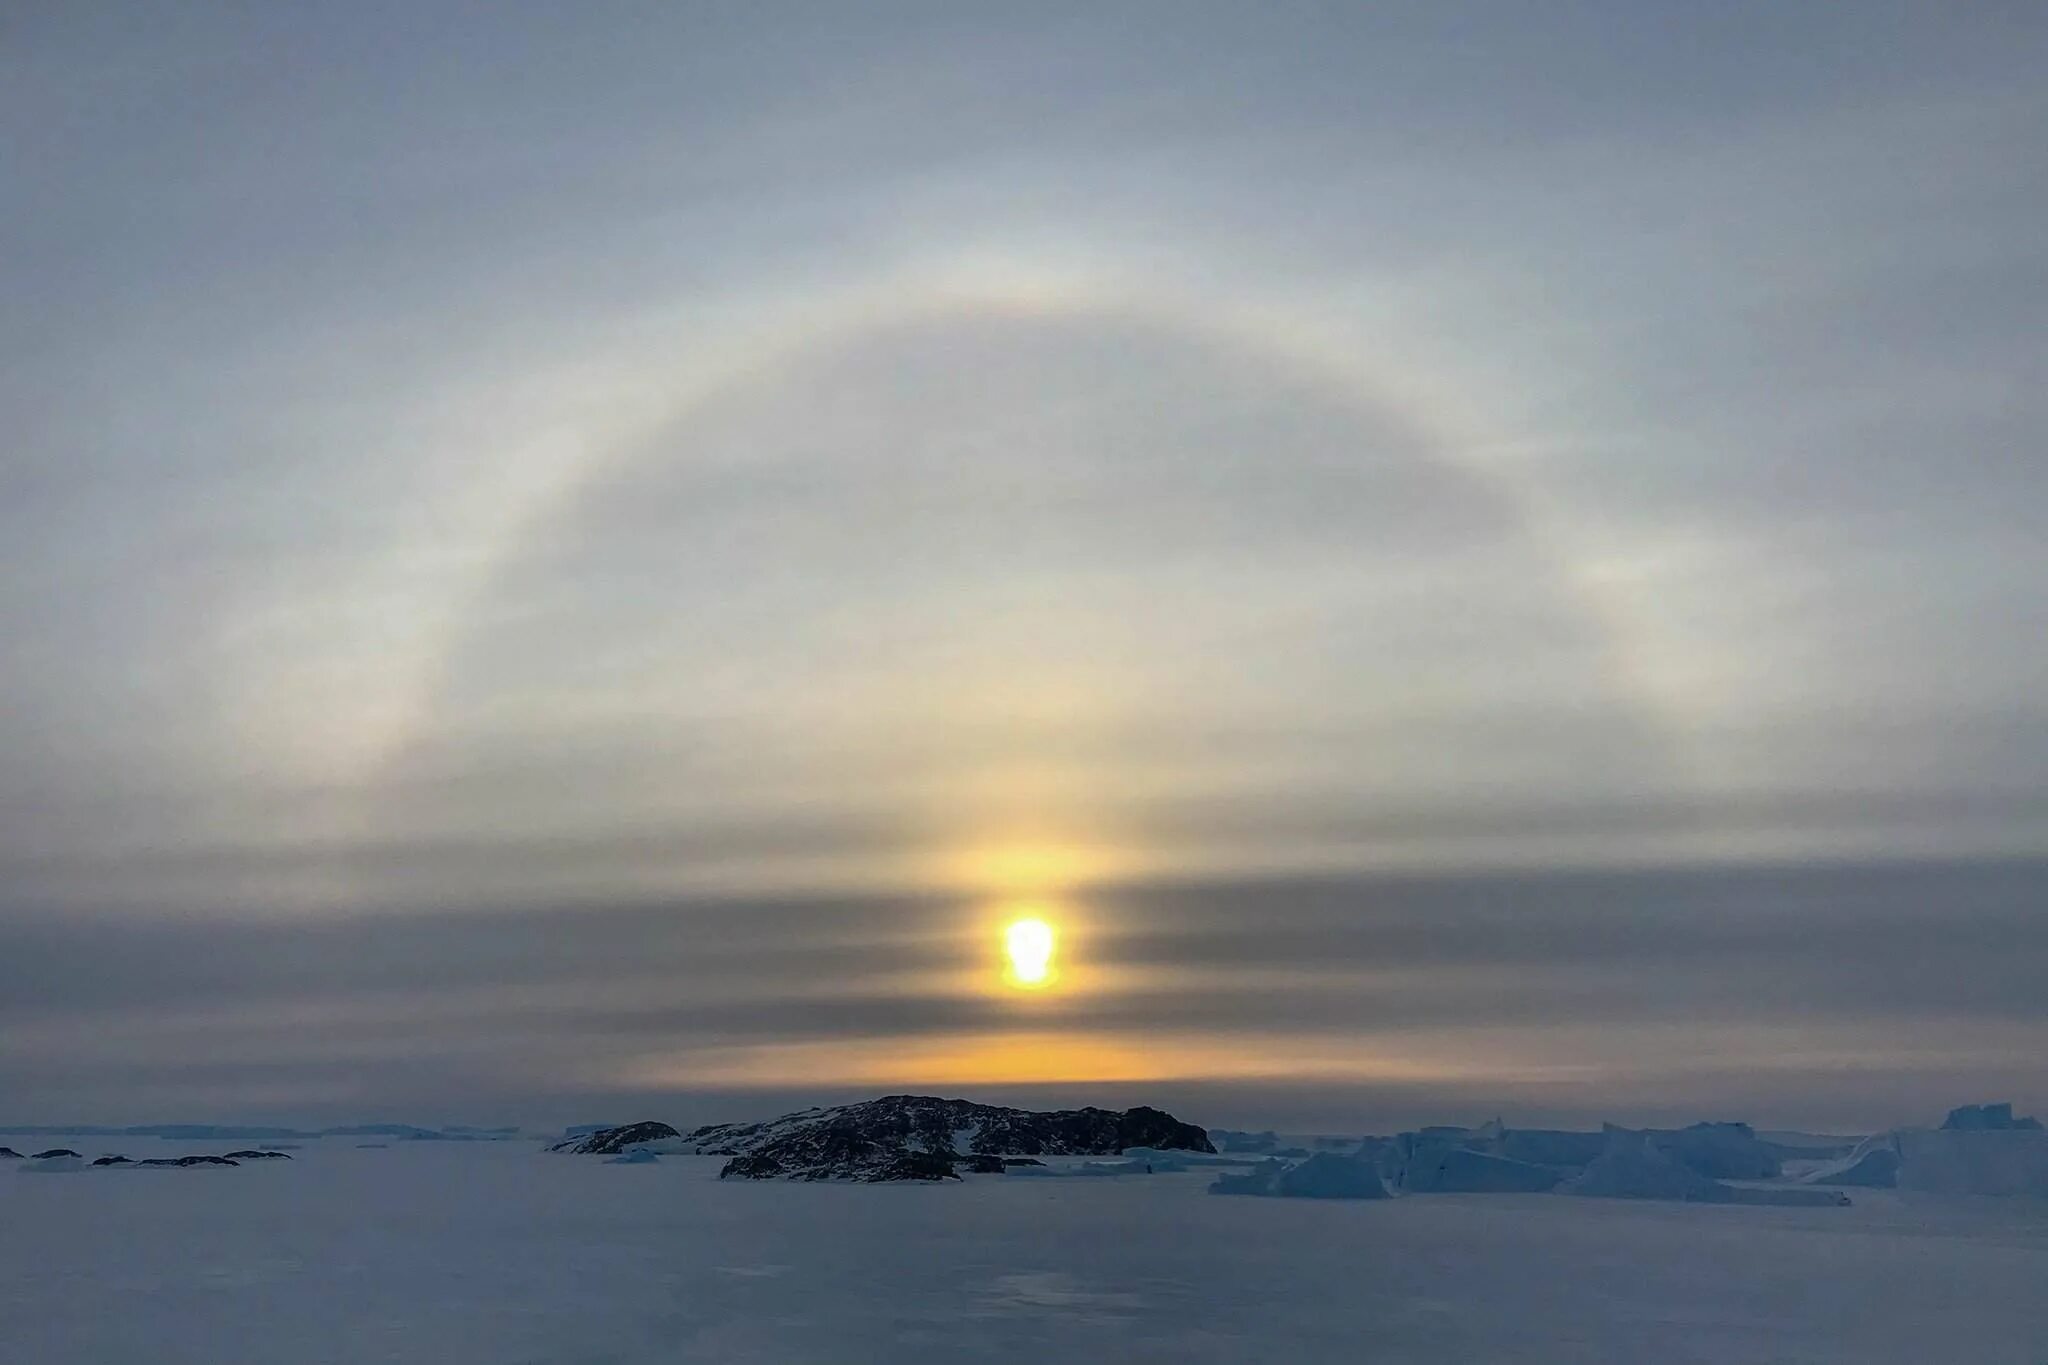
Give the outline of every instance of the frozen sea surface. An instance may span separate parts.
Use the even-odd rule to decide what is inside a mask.
[[[377,1151],[329,1140],[294,1151],[295,1160],[224,1170],[101,1170],[29,1179],[0,1167],[0,1361],[56,1365],[390,1362],[585,1365],[667,1362],[1099,1361],[1104,1362],[1817,1362],[2048,1362],[2048,1203],[1862,1192],[1848,1210],[1697,1206],[1526,1195],[1433,1195],[1360,1203],[1207,1197],[1211,1171],[1087,1180],[980,1178],[940,1187],[718,1182],[719,1159],[669,1157],[640,1167],[541,1153],[523,1144],[399,1144]],[[198,1149],[133,1140],[106,1148],[139,1157]]]

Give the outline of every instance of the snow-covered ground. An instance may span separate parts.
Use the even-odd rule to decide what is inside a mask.
[[[397,1361],[458,1365],[627,1365],[632,1362],[1102,1361],[1107,1362],[1916,1362],[1955,1360],[2037,1365],[2048,1359],[2048,1202],[1856,1190],[1853,1208],[1728,1207],[1517,1195],[1427,1195],[1363,1202],[1214,1198],[1204,1193],[1214,1170],[1087,1180],[977,1178],[946,1185],[823,1185],[716,1180],[720,1158],[667,1157],[645,1166],[542,1153],[527,1143],[397,1143],[375,1150],[328,1138],[295,1149],[294,1160],[231,1169],[119,1170],[23,1177],[0,1165],[0,1362],[203,1365]],[[79,1139],[50,1144],[138,1157],[220,1149],[218,1144]]]

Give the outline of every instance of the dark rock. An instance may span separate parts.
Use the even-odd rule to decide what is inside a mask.
[[[551,1145],[549,1151],[594,1155],[616,1155],[628,1146],[680,1137],[679,1131],[664,1123],[653,1121],[644,1121],[619,1127],[602,1129],[579,1138],[574,1138]]]
[[[1004,1167],[1042,1167],[1046,1163],[1035,1158],[1025,1157],[1004,1157],[1003,1161]]]
[[[826,1121],[793,1131],[728,1164],[722,1173],[759,1178],[784,1177],[809,1180],[840,1179],[859,1181],[894,1178],[880,1173],[897,1170],[897,1158],[909,1150],[886,1135],[878,1138],[864,1131],[856,1122]],[[948,1175],[953,1154],[949,1151],[931,1155],[946,1163]]]
[[[30,1159],[38,1160],[55,1157],[77,1157],[81,1154],[68,1148],[54,1148],[35,1153]]]
[[[23,1159],[20,1153],[9,1147],[0,1146],[0,1159]]]
[[[1198,1126],[1181,1122],[1166,1112],[1146,1106],[1138,1106],[1122,1112],[1117,1124],[1118,1151],[1134,1146],[1165,1150],[1185,1150],[1209,1154],[1216,1153],[1204,1130]]]
[[[275,1151],[247,1149],[227,1153],[226,1158],[233,1160],[292,1160],[288,1153]]]
[[[687,1139],[705,1153],[739,1154],[799,1132],[846,1130],[878,1143],[928,1151],[950,1151],[963,1144],[969,1152],[1041,1155],[1110,1155],[1134,1146],[1214,1152],[1204,1131],[1158,1110],[1140,1107],[1125,1111],[1095,1109],[1037,1112],[930,1097],[897,1095],[853,1105],[802,1111],[763,1123],[714,1125],[694,1130]]]
[[[853,1178],[873,1182],[954,1179],[958,1178],[952,1158],[928,1153],[906,1151],[897,1153],[878,1167]]]
[[[986,1154],[975,1154],[965,1158],[965,1169],[971,1173],[984,1174],[1002,1174],[1006,1168],[1006,1162],[1002,1157]]]
[[[1038,1112],[975,1104],[961,1100],[899,1095],[853,1105],[802,1111],[763,1123],[714,1125],[693,1131],[686,1139],[699,1153],[766,1160],[728,1163],[724,1174],[762,1178],[875,1180],[946,1178],[958,1161],[975,1157],[1116,1154],[1131,1146],[1213,1152],[1205,1132],[1156,1109],[1140,1107],[1125,1111],[1094,1109]]]
[[[874,1148],[855,1153],[843,1148],[836,1158],[792,1169],[770,1154],[741,1155],[727,1162],[720,1172],[720,1179],[729,1177],[758,1179],[843,1180],[859,1183],[877,1183],[910,1180],[958,1179],[952,1157],[928,1153]]]
[[[186,1168],[205,1165],[237,1167],[239,1162],[217,1155],[189,1155],[176,1158],[155,1158],[145,1159],[135,1164],[142,1167],[167,1167]]]
[[[126,1164],[132,1164],[130,1159],[123,1155],[105,1155],[94,1160],[91,1164],[96,1167]]]

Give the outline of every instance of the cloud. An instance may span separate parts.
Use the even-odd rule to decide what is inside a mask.
[[[681,1096],[730,1088],[916,1082],[968,1085],[979,1057],[989,1086],[1125,1080],[1327,1086],[1365,1093],[1396,1079],[1414,1096],[1558,1084],[1585,1089],[1528,1099],[1590,1116],[1601,1076],[1618,1101],[1640,1102],[1658,1068],[1711,1074],[1716,1095],[1745,1106],[1785,1102],[1802,1080],[1859,1071],[1881,1092],[1887,1067],[1930,1069],[1935,1056],[2022,1084],[2048,945],[2033,909],[2045,871],[2037,864],[1927,865],[1215,882],[1103,888],[1061,906],[1071,952],[1060,992],[1023,1001],[1000,990],[994,921],[955,898],[890,896],[708,901],[553,910],[402,911],[315,920],[182,920],[15,914],[0,924],[0,1075],[23,1103],[186,1074],[232,1098],[237,1080],[321,1085],[344,1073],[353,1096],[405,1093],[417,1075],[448,1076],[478,1112],[558,1105],[585,1091]]]
[[[1718,1095],[1782,1101],[1805,1083],[1841,1113],[1878,1107],[1880,1058],[1928,1095],[1942,1074],[2017,1081],[2038,938],[2022,910],[2045,829],[2043,670],[2039,337],[2043,27],[2029,14],[1869,17],[1765,7],[1678,14],[1615,3],[1537,17],[1521,6],[1043,5],[1012,13],[809,4],[657,13],[503,5],[484,26],[413,7],[121,15],[72,5],[12,20],[0,62],[0,120],[38,132],[0,149],[16,201],[0,330],[0,950],[0,1075],[26,1103],[350,1105],[443,1094],[483,1106],[889,1072],[891,1055],[1029,1090],[1027,1029],[975,983],[987,907],[1026,893],[1071,901],[1098,979],[1057,1017],[1078,1089],[1134,1063],[1185,1095],[1305,1093],[1262,1060],[1369,1051],[1346,1084],[1397,1102],[1513,1094],[1590,1112],[1601,1094],[1667,1098],[1656,1055]]]

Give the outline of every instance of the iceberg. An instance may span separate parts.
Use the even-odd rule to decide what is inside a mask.
[[[1803,1206],[1837,1206],[1849,1204],[1848,1196],[1835,1190],[1800,1188],[1748,1188],[1725,1184],[1694,1170],[1656,1142],[1657,1134],[1610,1127],[1607,1149],[1579,1175],[1561,1186],[1565,1193],[1591,1197],[1668,1200],[1709,1203]]]
[[[1323,1152],[1294,1164],[1272,1159],[1241,1175],[1222,1174],[1209,1186],[1209,1193],[1292,1198],[1336,1199],[1384,1199],[1389,1197],[1375,1163],[1366,1158]]]

